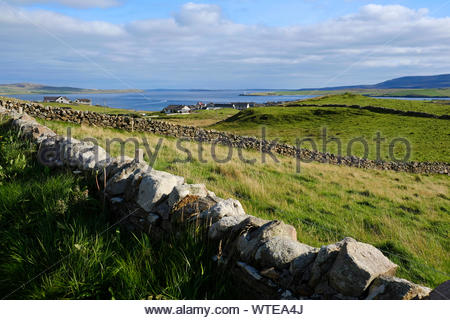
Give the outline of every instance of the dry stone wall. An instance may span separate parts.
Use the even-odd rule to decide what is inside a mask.
[[[111,157],[100,147],[84,142],[57,135],[48,128],[39,124],[30,116],[0,107],[0,114],[12,117],[12,127],[19,131],[22,137],[30,139],[39,145],[38,156],[46,155],[46,165],[58,167],[65,166],[75,170],[103,172],[99,181],[105,181],[106,187],[103,192],[116,218],[128,228],[136,232],[144,232],[155,238],[163,238],[169,234],[185,231],[192,224],[206,228],[209,240],[217,249],[217,255],[213,257],[219,266],[231,274],[234,281],[246,298],[269,299],[424,299],[430,294],[431,289],[394,277],[398,267],[373,246],[348,237],[339,242],[317,248],[298,242],[295,228],[280,221],[268,221],[246,214],[240,202],[234,199],[221,199],[201,184],[186,184],[183,177],[152,169],[147,163],[134,159],[116,159]]]
[[[34,117],[49,120],[64,121],[70,123],[82,124],[110,128],[115,128],[130,131],[138,131],[202,142],[216,143],[243,149],[251,149],[300,159],[305,162],[315,161],[325,163],[370,169],[390,170],[417,173],[450,174],[450,167],[449,163],[429,162],[399,162],[377,161],[350,156],[337,156],[333,154],[297,148],[288,144],[274,143],[254,137],[249,137],[195,127],[178,125],[146,118],[139,118],[123,115],[113,115],[54,107],[44,106],[40,104],[11,99],[0,99],[0,106],[10,110],[22,111]]]
[[[313,104],[305,104],[299,103],[301,104],[285,104],[285,106],[290,107],[326,107],[345,108],[358,109],[362,110],[366,110],[377,113],[388,114],[392,114],[404,116],[415,117],[429,118],[446,120],[450,119],[450,115],[444,114],[446,115],[440,115],[432,114],[424,112],[412,111],[407,111],[389,108],[384,107],[372,106],[347,105],[339,104],[325,104],[321,105]]]

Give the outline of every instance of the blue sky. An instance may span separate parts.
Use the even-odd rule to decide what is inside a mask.
[[[2,46],[0,53],[0,82],[37,82],[50,84],[102,88],[266,88],[297,88],[372,83],[403,75],[450,73],[450,1],[423,1],[401,0],[396,1],[336,0],[254,0],[190,1],[182,0],[163,1],[79,0],[0,0],[0,42]]]

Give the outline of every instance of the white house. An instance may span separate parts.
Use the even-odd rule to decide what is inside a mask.
[[[180,112],[184,114],[189,113],[191,110],[192,109],[187,106],[183,106],[185,107],[181,108]]]
[[[43,102],[54,102],[64,104],[69,104],[72,102],[66,97],[62,96],[58,96],[56,97],[44,97]]]
[[[74,102],[78,104],[87,105],[91,105],[92,103],[91,99],[76,99]]]

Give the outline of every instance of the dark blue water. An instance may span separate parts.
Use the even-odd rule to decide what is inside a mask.
[[[72,100],[79,98],[91,98],[94,105],[110,106],[109,107],[135,110],[158,111],[171,104],[177,104],[192,105],[198,102],[209,103],[207,102],[219,103],[242,102],[248,102],[263,103],[271,101],[290,101],[315,97],[310,95],[300,96],[240,96],[240,94],[246,94],[254,92],[263,92],[269,90],[253,90],[249,91],[241,90],[148,90],[142,93],[103,94],[60,94]],[[44,96],[50,96],[49,94],[45,95],[39,94],[33,94],[29,95],[10,95],[19,99],[42,102]],[[58,96],[58,94],[51,94],[51,96]]]
[[[272,101],[290,101],[310,98],[315,96],[310,95],[298,96],[240,96],[240,94],[244,94],[270,91],[266,89],[264,90],[252,90],[248,91],[242,90],[147,90],[141,93],[102,94],[60,94],[72,100],[79,98],[87,98],[91,99],[94,105],[97,105],[134,110],[158,111],[171,104],[176,104],[193,105],[200,101],[206,103],[210,102],[217,103],[244,102],[266,103]],[[42,102],[44,95],[39,94],[33,95],[10,95],[13,97],[21,99]],[[396,98],[384,97],[391,99],[418,100],[433,100],[429,98]],[[442,100],[450,100],[449,98],[442,98]],[[51,96],[56,96],[59,94],[51,94]]]

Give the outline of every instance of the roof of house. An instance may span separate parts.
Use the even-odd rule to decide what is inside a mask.
[[[179,110],[185,106],[182,105],[170,105],[166,107],[165,106],[164,110]]]
[[[55,101],[60,98],[62,98],[68,100],[70,100],[67,97],[63,96],[46,96],[45,95],[44,100],[48,100]]]
[[[91,99],[81,98],[80,99],[76,99],[76,101],[89,102],[91,102]]]

